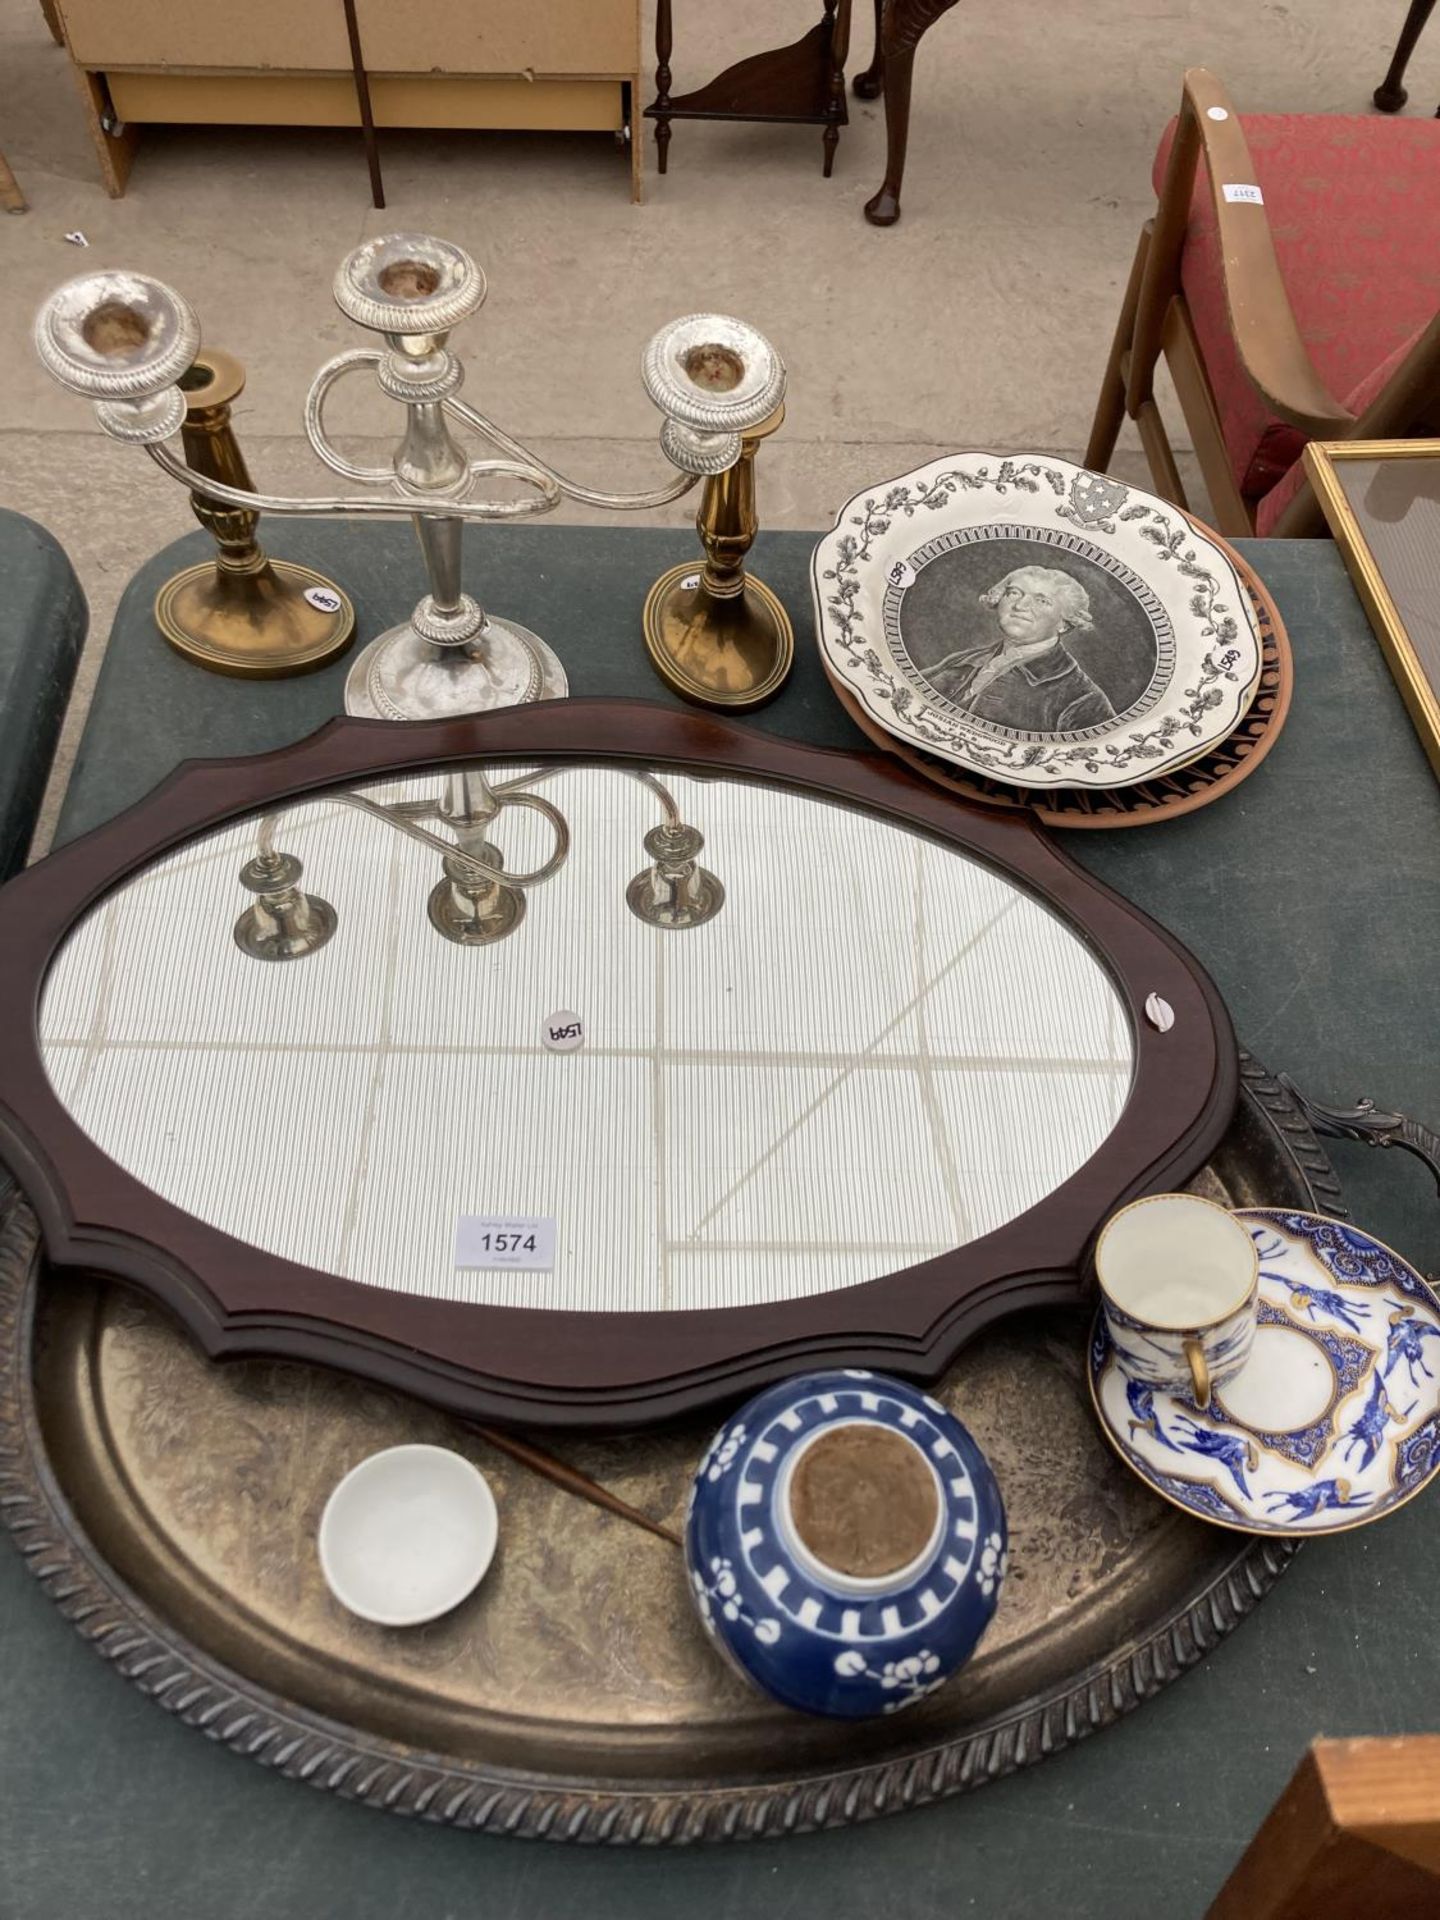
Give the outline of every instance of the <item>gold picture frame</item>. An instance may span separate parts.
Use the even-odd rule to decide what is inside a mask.
[[[1426,595],[1440,609],[1440,439],[1382,441],[1312,442],[1303,451],[1306,472],[1436,775],[1440,779],[1440,616],[1416,607],[1427,627],[1418,640],[1395,594],[1403,592],[1409,600]],[[1363,517],[1345,483],[1345,468],[1370,466],[1372,481],[1392,478],[1390,463],[1422,463],[1432,470],[1428,490],[1417,472],[1406,510],[1398,516]],[[1408,500],[1403,486],[1390,488],[1389,505]],[[1376,554],[1373,536],[1383,529],[1386,555]],[[1411,569],[1421,567],[1428,575],[1423,585]],[[1435,537],[1427,538],[1426,521]],[[1373,472],[1383,462],[1383,474]]]

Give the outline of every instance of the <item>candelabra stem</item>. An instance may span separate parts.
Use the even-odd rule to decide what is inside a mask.
[[[183,570],[165,583],[156,598],[155,616],[162,635],[183,655],[212,670],[242,676],[275,677],[317,669],[349,647],[355,615],[347,597],[333,582],[311,568],[269,558],[257,540],[258,512],[235,507],[197,490],[189,495],[196,517],[217,543],[217,559]],[[179,382],[187,408],[181,430],[188,468],[198,475],[249,493],[253,486],[231,424],[231,407],[244,385],[244,368],[230,355],[216,351],[201,352]]]
[[[455,634],[456,643],[484,630],[485,616],[478,604],[462,592],[462,522],[454,516],[417,514],[413,520],[425,560],[430,588],[430,603],[433,614],[466,629]]]
[[[414,522],[426,564],[429,588],[408,622],[383,634],[360,655],[346,680],[345,705],[349,714],[395,720],[415,720],[478,712],[566,695],[569,683],[557,656],[539,637],[514,622],[490,617],[462,588],[462,521],[454,511],[473,469],[449,432],[445,407],[460,385],[464,369],[448,350],[446,326],[411,332],[400,325],[411,287],[422,304],[439,273],[423,259],[405,257],[381,269],[376,284],[393,309],[380,326],[389,350],[378,371],[382,388],[406,406],[406,428],[394,461],[395,479],[413,496],[433,495],[436,510],[416,509]],[[404,242],[374,244],[404,253]]]
[[[383,633],[361,652],[346,678],[345,709],[352,716],[393,720],[426,719],[564,697],[569,683],[559,659],[545,641],[520,624],[488,614],[461,587],[462,522],[450,515],[417,513],[415,521],[431,587],[408,621]]]
[[[794,662],[794,635],[787,613],[773,592],[744,568],[758,528],[754,468],[758,446],[784,422],[784,404],[742,436],[741,457],[735,465],[706,479],[696,524],[705,558],[701,566],[683,562],[659,577],[647,597],[643,618],[646,643],[657,672],[679,695],[692,703],[732,711],[759,707],[777,695]]]

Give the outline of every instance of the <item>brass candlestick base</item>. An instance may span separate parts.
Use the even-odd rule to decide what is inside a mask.
[[[220,563],[201,563],[172,577],[156,596],[155,617],[162,634],[173,647],[202,666],[235,676],[278,677],[319,668],[345,650],[353,638],[354,610],[348,598],[327,577],[301,564],[267,558],[256,572],[246,575],[225,569]]]
[[[732,467],[707,477],[695,524],[706,556],[701,567],[689,562],[670,569],[651,587],[643,613],[643,632],[652,661],[662,678],[683,698],[700,705],[734,711],[762,706],[780,691],[794,661],[794,636],[790,620],[778,598],[765,584],[745,572],[744,562],[759,527],[755,503],[754,463],[757,447],[784,422],[783,403],[752,429],[743,431],[741,457]]]
[[[691,560],[670,569],[652,585],[642,614],[646,644],[657,672],[681,697],[693,703],[735,711],[759,707],[779,693],[794,663],[794,638],[790,620],[778,598],[763,582],[747,574],[740,595],[718,600],[706,589],[703,572]]]
[[[270,559],[255,539],[259,513],[225,506],[195,491],[190,499],[197,518],[218,543],[216,561],[193,566],[170,578],[157,595],[154,615],[163,637],[182,654],[208,669],[238,676],[277,677],[315,670],[348,648],[354,633],[354,610],[347,596],[327,577],[303,565]],[[244,388],[244,369],[228,353],[202,351],[179,381],[187,409],[181,430],[189,468],[232,486],[251,490],[250,478],[230,424],[231,404]]]

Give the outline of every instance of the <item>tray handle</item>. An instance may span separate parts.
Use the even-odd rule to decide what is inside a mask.
[[[1306,1097],[1287,1074],[1277,1074],[1277,1081],[1298,1106],[1316,1134],[1336,1138],[1350,1139],[1378,1148],[1398,1147],[1413,1154],[1426,1165],[1440,1190],[1440,1134],[1401,1113],[1379,1109],[1371,1098],[1361,1097],[1353,1108],[1332,1108]]]

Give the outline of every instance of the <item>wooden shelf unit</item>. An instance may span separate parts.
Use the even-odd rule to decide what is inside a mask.
[[[109,193],[122,196],[144,123],[356,127],[361,125],[341,0],[298,8],[292,0],[250,0],[242,14],[214,8],[203,0],[56,0],[56,15],[70,54]],[[450,0],[355,0],[376,126],[411,127],[607,131],[630,139],[632,200],[643,199],[639,0],[487,0],[484,9],[457,9]]]

